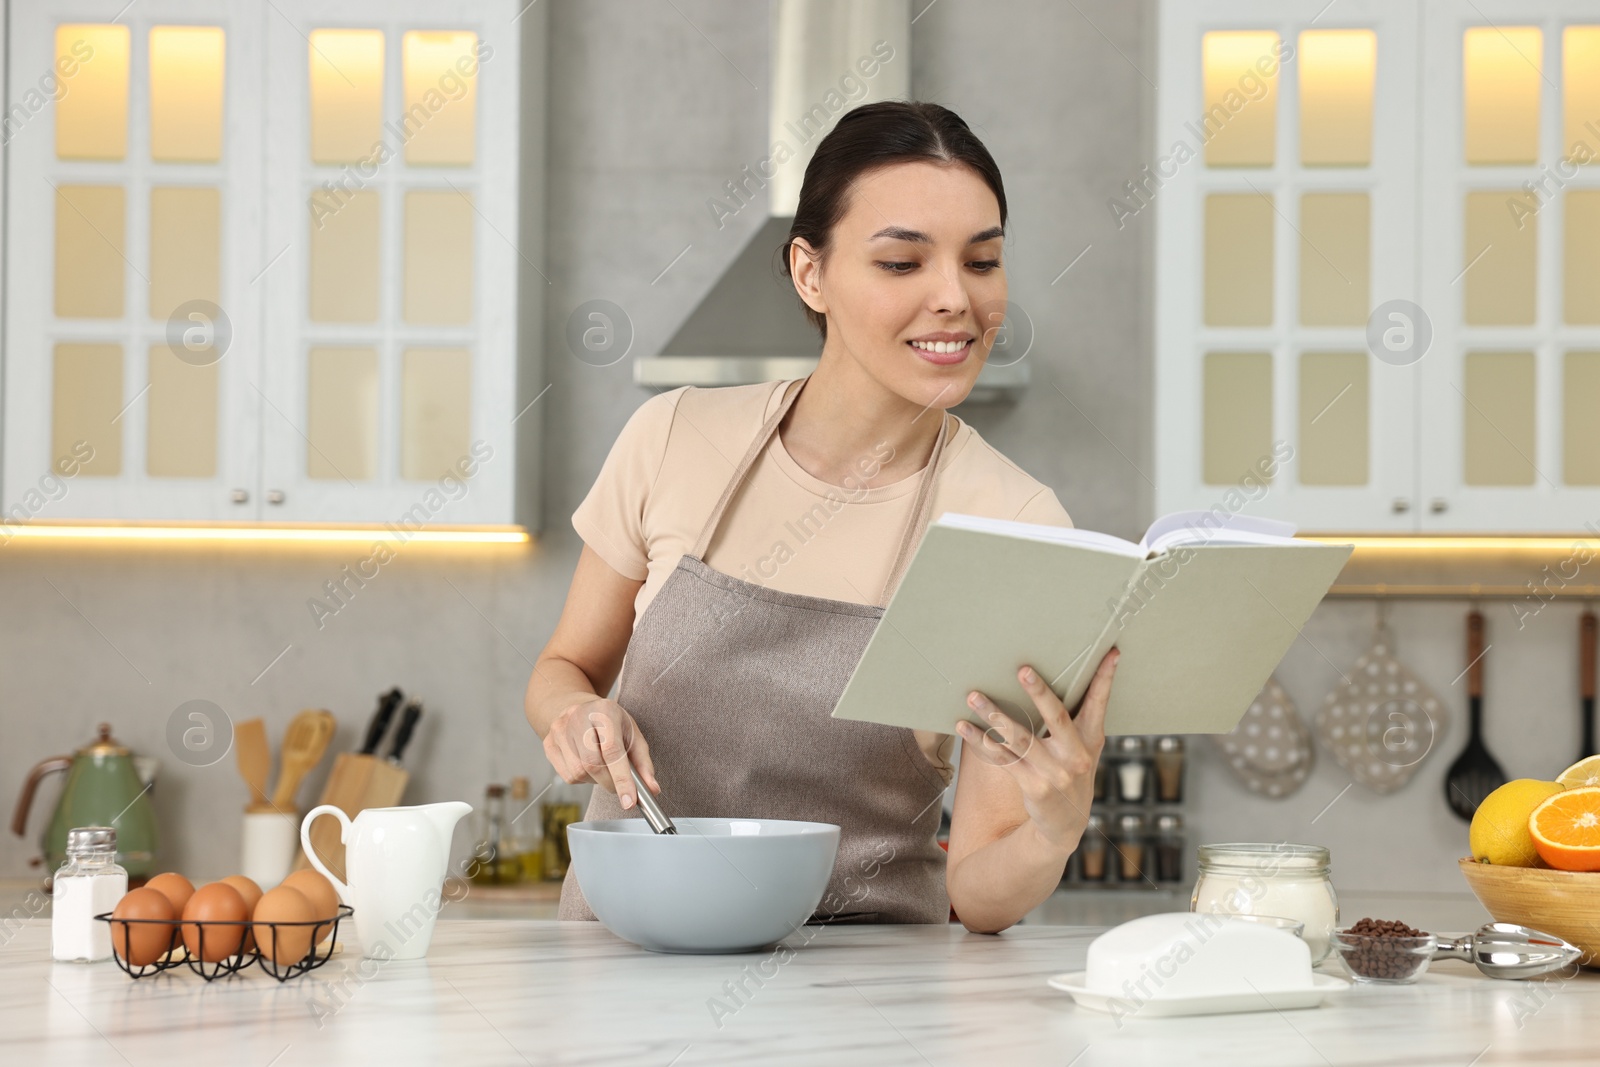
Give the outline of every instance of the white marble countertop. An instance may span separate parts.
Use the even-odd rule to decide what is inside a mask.
[[[152,979],[131,980],[112,964],[52,964],[47,921],[32,918],[0,932],[0,1064],[126,1064],[130,1067],[289,1067],[300,1064],[601,1064],[688,1067],[699,1064],[964,1065],[1087,1067],[1116,1064],[1339,1065],[1549,1063],[1594,1062],[1600,974],[1523,982],[1493,981],[1462,963],[1439,962],[1414,986],[1354,986],[1320,1009],[1177,1019],[1113,1018],[1083,1010],[1044,984],[1050,974],[1081,969],[1094,928],[1022,924],[996,936],[969,934],[957,925],[807,927],[786,942],[791,952],[724,956],[666,956],[640,951],[593,923],[440,920],[427,960],[377,963],[343,950],[322,969],[281,985],[255,968],[208,984],[182,967]]]
[[[1059,889],[1026,916],[1029,924],[1108,927],[1150,913],[1189,909],[1191,887],[1133,888],[1076,887]],[[1340,888],[1339,892],[1340,914],[1344,923],[1352,923],[1364,915],[1404,920],[1420,928],[1435,931],[1470,930],[1491,919],[1482,906],[1467,890],[1450,893],[1407,892]],[[466,897],[451,902],[442,914],[450,919],[556,919],[560,882],[540,882],[501,887],[472,886]],[[8,916],[49,918],[50,904],[37,879],[0,879],[0,922]]]

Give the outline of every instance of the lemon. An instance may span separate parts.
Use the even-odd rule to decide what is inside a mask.
[[[1472,820],[1469,833],[1470,848],[1474,859],[1497,865],[1528,867],[1544,866],[1529,831],[1529,818],[1535,808],[1552,795],[1563,791],[1564,786],[1558,782],[1519,778],[1499,787],[1482,802]]]
[[[1564,771],[1555,780],[1566,788],[1573,788],[1591,786],[1600,786],[1600,755],[1594,755],[1581,760]]]

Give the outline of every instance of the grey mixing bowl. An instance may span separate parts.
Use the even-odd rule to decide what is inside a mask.
[[[806,821],[676,817],[677,834],[656,835],[643,818],[574,822],[567,827],[572,867],[584,897],[600,922],[619,937],[652,951],[682,953],[724,953],[759,950],[790,934],[816,911],[833,870],[840,834],[838,825]]]

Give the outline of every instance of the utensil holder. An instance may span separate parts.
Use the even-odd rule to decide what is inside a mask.
[[[299,844],[299,825],[298,812],[268,811],[246,812],[243,817],[241,853],[241,873],[255,882],[265,891],[277,886],[288,874]]]

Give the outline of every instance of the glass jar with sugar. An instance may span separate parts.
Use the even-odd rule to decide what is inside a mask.
[[[1338,902],[1330,877],[1330,850],[1321,846],[1284,843],[1232,843],[1200,846],[1199,873],[1191,899],[1191,912],[1280,916],[1302,922],[1313,965],[1329,956],[1332,932],[1338,925]]]

